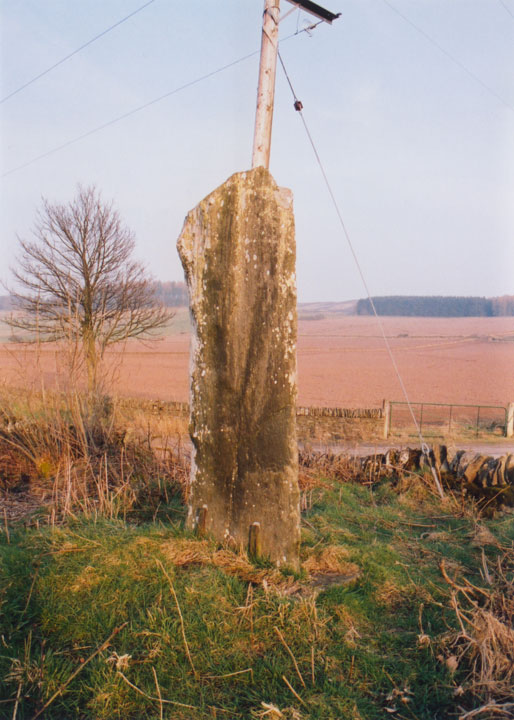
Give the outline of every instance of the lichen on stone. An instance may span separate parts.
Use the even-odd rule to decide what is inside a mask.
[[[188,214],[178,244],[189,290],[193,330],[191,353],[191,434],[194,450],[189,516],[191,526],[199,508],[207,505],[207,531],[220,540],[229,537],[238,545],[247,545],[250,524],[259,521],[262,535],[262,552],[277,563],[298,566],[299,532],[299,502],[295,416],[296,394],[296,339],[297,331],[294,221],[291,191],[277,187],[270,173],[262,168],[234,175]]]

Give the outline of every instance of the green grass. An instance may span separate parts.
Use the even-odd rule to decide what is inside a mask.
[[[473,546],[474,520],[470,517],[454,517],[449,510],[414,489],[398,496],[387,483],[372,491],[356,485],[334,485],[327,489],[316,488],[312,507],[304,516],[302,558],[343,547],[349,562],[358,565],[361,575],[349,585],[333,585],[313,596],[304,572],[299,578],[281,575],[262,564],[254,572],[268,573],[268,584],[250,584],[234,562],[234,570],[213,561],[220,548],[190,536],[178,524],[149,523],[137,525],[114,521],[76,521],[60,527],[11,531],[9,544],[3,532],[0,547],[0,675],[1,717],[11,718],[18,695],[17,720],[30,719],[65,684],[63,692],[45,709],[42,718],[148,719],[161,717],[158,696],[187,706],[163,704],[162,718],[259,718],[266,702],[282,709],[284,716],[322,720],[451,717],[455,710],[454,690],[464,678],[464,668],[452,676],[438,656],[439,638],[456,623],[448,604],[449,590],[438,567],[442,558],[477,584],[482,548]],[[499,541],[510,544],[514,538],[512,518],[501,517],[486,524]],[[127,623],[104,651],[85,662],[122,623]],[[279,629],[295,659],[304,684],[275,628]],[[184,553],[194,551],[201,555],[197,562],[184,562]],[[283,591],[294,582],[300,591],[289,595]],[[418,635],[428,635],[430,643],[419,645]],[[283,678],[287,679],[301,700],[290,690]],[[390,715],[385,707],[398,709]],[[484,547],[493,556],[493,546]]]

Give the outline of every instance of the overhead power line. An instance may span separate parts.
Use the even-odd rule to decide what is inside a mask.
[[[140,12],[154,2],[156,0],[149,0],[149,1],[112,25],[61,59],[57,62],[34,77],[4,97],[0,99],[0,105],[32,84],[45,75],[49,73],[56,68],[102,37],[104,36],[129,19]]]
[[[510,16],[513,18],[514,18],[514,13],[509,7],[504,0],[499,0],[499,2]]]
[[[132,116],[153,105],[167,98],[214,76],[258,54],[261,50],[256,50],[248,54],[182,85],[171,90],[100,125],[45,152],[3,173],[0,177],[6,177],[37,162],[86,138],[104,129]],[[279,42],[284,42],[302,33],[312,29],[312,26],[293,33]]]
[[[490,86],[482,80],[471,70],[430,35],[399,10],[388,0],[382,0],[386,5],[409,25],[426,39],[430,43],[438,49],[441,53],[462,70],[485,90],[492,95],[511,111],[514,111],[514,105],[511,104]]]
[[[141,111],[165,99],[207,79],[256,55],[260,51],[255,51],[215,70],[193,80],[163,94],[92,129],[40,155],[33,158],[25,163],[3,173],[1,177],[5,177],[34,163],[78,142],[106,128],[132,116]]]

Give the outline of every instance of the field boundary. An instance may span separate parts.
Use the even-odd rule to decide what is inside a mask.
[[[477,437],[481,434],[496,435],[500,432],[503,437],[509,438],[514,436],[514,402],[503,405],[494,405],[451,403],[413,402],[411,405],[422,433],[429,437],[442,437],[453,434]],[[355,408],[312,406],[296,406],[296,416],[304,422],[310,421],[311,425],[317,420],[323,424],[341,421],[355,421],[356,426],[364,422],[373,435],[378,435],[387,440],[401,432],[409,432],[415,429],[406,402],[384,400],[382,407],[368,408]],[[188,417],[190,410],[189,403],[178,401],[149,400],[133,398],[119,398],[119,403],[122,408],[143,410],[156,415],[170,415]],[[459,417],[464,410],[469,413],[469,418],[464,424]],[[399,412],[404,411],[403,423],[399,417]],[[491,422],[491,413],[496,413],[495,419]],[[332,431],[338,432],[336,426],[331,426]],[[428,417],[431,411],[432,418]]]
[[[329,407],[301,406],[297,406],[296,411],[296,416],[323,417],[332,417],[350,419],[383,419],[383,408],[345,408],[337,407],[333,408]]]
[[[379,420],[384,418],[384,408],[349,408],[335,407],[297,406],[296,411],[297,416],[317,417],[322,418],[327,417],[349,419],[372,419]],[[122,407],[133,408],[138,408],[148,410],[157,414],[168,412],[179,415],[189,415],[190,406],[188,402],[135,399],[129,398],[120,398],[119,402]]]
[[[451,434],[453,429],[463,425],[463,412],[467,415],[466,423],[469,431],[477,437],[482,431],[490,432],[493,428],[501,429],[504,437],[508,438],[514,436],[514,402],[502,405],[451,403],[415,402],[408,403],[403,401],[384,401],[384,439],[388,439],[393,434],[393,419],[398,418],[398,412],[394,415],[394,409],[413,412],[418,422],[419,432],[423,434],[423,429],[431,426],[440,430],[445,429],[445,433]],[[439,417],[427,420],[427,412],[434,411]],[[408,425],[413,426],[412,418],[408,416]],[[405,428],[405,423],[397,423],[397,428],[401,427]],[[491,419],[496,414],[498,418]],[[489,422],[490,428],[485,424]],[[435,435],[440,436],[440,431]]]

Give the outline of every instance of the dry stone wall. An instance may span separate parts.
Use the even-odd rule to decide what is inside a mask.
[[[486,503],[494,507],[504,504],[514,506],[514,454],[508,453],[498,458],[479,453],[460,450],[452,450],[445,445],[434,445],[430,452],[430,459],[444,487],[454,490],[457,489],[476,499],[482,504]],[[373,462],[378,463],[384,468],[414,471],[428,469],[426,460],[419,449],[407,449],[402,451],[390,450],[383,455],[367,457],[363,461],[363,468]]]

